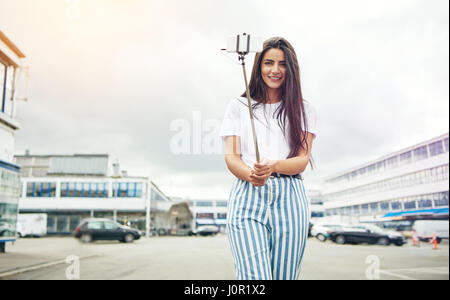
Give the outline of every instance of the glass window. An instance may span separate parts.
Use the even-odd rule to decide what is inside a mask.
[[[227,218],[227,214],[225,213],[218,213],[217,216],[218,219],[226,219]]]
[[[408,200],[404,202],[404,208],[405,210],[410,209],[415,209],[416,207],[416,201],[412,200]]]
[[[406,164],[411,162],[412,158],[412,154],[411,151],[406,152],[401,154],[400,153],[399,160],[400,165]]]
[[[381,161],[376,164],[377,170],[379,172],[381,172],[385,170],[385,161]]]
[[[380,210],[383,211],[389,211],[389,202],[381,202],[380,205]]]
[[[70,216],[70,227],[69,231],[72,232],[74,232],[76,228],[79,224],[81,219],[80,216]]]
[[[359,171],[359,175],[364,175],[366,173],[367,169],[368,168],[361,168]]]
[[[368,204],[365,204],[361,205],[361,210],[363,214],[368,213],[369,209],[369,205]]]
[[[136,195],[134,196],[138,197],[142,197],[143,193],[143,184],[141,183],[136,183]]]
[[[398,162],[398,158],[399,157],[396,156],[392,157],[386,160],[386,167],[389,168],[393,168],[397,167]]]
[[[359,205],[354,205],[353,208],[353,214],[359,214],[360,213],[360,209]]]
[[[393,211],[400,210],[401,210],[401,202],[399,201],[395,201],[391,202],[391,208]]]
[[[119,197],[125,197],[127,196],[128,188],[128,184],[126,183],[119,183]]]
[[[217,203],[216,201],[216,206],[219,207],[227,207],[227,202],[225,201],[218,201]]]
[[[371,203],[370,206],[370,211],[373,213],[375,213],[379,211],[378,204],[379,203]]]
[[[434,156],[438,155],[442,153],[444,153],[443,145],[441,140],[430,144],[429,143],[430,156]]]
[[[445,152],[449,152],[449,138],[445,138],[447,139],[444,139],[444,144]]]
[[[27,192],[26,196],[29,197],[34,197],[35,191],[35,183],[31,182],[28,182],[27,185]]]
[[[82,197],[89,197],[90,187],[90,183],[82,183],[83,186],[82,191]]]
[[[74,183],[75,185],[75,197],[82,197],[83,189],[83,184],[81,183]]]
[[[76,183],[72,182],[70,182],[68,188],[68,197],[75,197],[76,195]]]
[[[128,183],[127,188],[128,186],[127,193],[127,197],[136,197],[136,185],[137,184],[129,182],[131,183]]]
[[[69,232],[69,216],[57,216],[57,232],[65,233]]]
[[[104,228],[107,230],[115,230],[119,228],[119,227],[116,223],[112,222],[104,222]]]
[[[428,208],[432,207],[432,201],[431,197],[427,196],[422,196],[420,200],[418,202],[418,207],[421,208]]]
[[[89,197],[94,197],[92,198],[98,197],[98,185],[100,184],[96,183],[90,183],[90,188]]]
[[[68,195],[68,183],[64,182],[62,182],[61,185],[61,197],[67,197]]]
[[[197,213],[196,216],[197,219],[213,219],[213,213]]]
[[[87,226],[88,229],[102,229],[103,227],[103,222],[93,221],[95,222],[89,222]]]
[[[46,182],[30,182],[28,183],[27,184],[27,197],[55,197],[56,195],[56,183]]]
[[[352,208],[353,207],[349,206],[345,208],[345,215],[351,216],[352,214]]]
[[[370,165],[367,167],[368,171],[369,174],[374,172],[376,168],[375,164],[371,164],[373,165]]]
[[[56,216],[50,215],[48,215],[47,218],[47,233],[55,233],[56,231]]]
[[[438,207],[449,206],[449,192],[447,191],[448,192],[443,192],[435,194],[436,197],[434,199],[435,207]]]
[[[414,160],[416,161],[420,160],[425,159],[428,157],[427,146],[421,146],[421,147],[414,149],[413,152]]]
[[[196,201],[196,206],[199,207],[211,207],[213,206],[213,202],[209,201]]]

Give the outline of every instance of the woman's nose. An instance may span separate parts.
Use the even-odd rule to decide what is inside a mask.
[[[271,70],[272,73],[276,74],[280,73],[280,68],[278,64],[274,64]]]

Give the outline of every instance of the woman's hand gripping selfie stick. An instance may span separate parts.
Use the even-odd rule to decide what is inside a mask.
[[[227,52],[238,53],[239,55],[239,59],[241,62],[243,70],[247,97],[252,130],[257,162],[260,162],[260,157],[259,150],[256,133],[254,122],[253,112],[247,78],[246,74],[245,63],[245,56],[251,52],[255,52],[262,51],[262,41],[258,38],[252,38],[245,33],[244,34],[229,38],[227,44]]]

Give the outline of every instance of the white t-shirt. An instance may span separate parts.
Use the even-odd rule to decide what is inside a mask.
[[[283,160],[287,158],[290,152],[288,140],[285,137],[281,128],[278,123],[277,114],[276,110],[280,106],[281,102],[271,104],[260,105],[253,110],[255,127],[259,150],[261,159],[266,158],[270,160]],[[252,167],[256,161],[256,153],[253,138],[247,97],[240,97],[231,100],[228,104],[220,131],[220,135],[225,142],[225,136],[239,136],[241,141],[241,158],[248,166]],[[308,129],[307,131],[311,133],[316,137],[316,112],[312,105],[308,102],[304,100],[304,106],[307,119]],[[286,134],[289,135],[289,122],[286,118]],[[254,99],[252,105],[257,103]]]

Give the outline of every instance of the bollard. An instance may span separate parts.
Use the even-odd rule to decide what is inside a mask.
[[[433,250],[438,250],[437,243],[437,236],[435,231],[432,236],[432,241],[431,241],[433,244]]]

